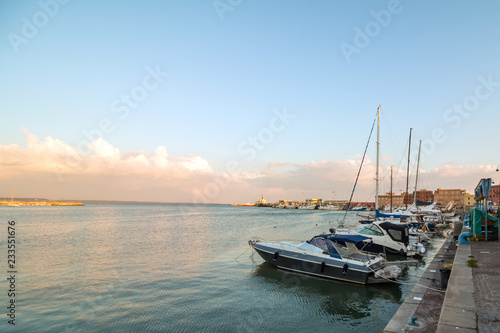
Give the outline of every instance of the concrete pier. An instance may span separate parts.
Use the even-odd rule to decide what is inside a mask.
[[[384,330],[383,332],[436,332],[440,333],[455,332],[500,332],[500,259],[500,243],[496,241],[473,241],[470,245],[460,244],[456,246],[452,234],[443,244],[434,259]],[[453,264],[446,291],[437,283],[440,279],[440,272],[437,268],[451,261]],[[468,265],[468,259],[476,259],[478,267],[473,268]],[[413,316],[417,316],[418,327],[409,325]],[[470,231],[464,227],[463,232]],[[434,277],[435,282],[431,282]]]

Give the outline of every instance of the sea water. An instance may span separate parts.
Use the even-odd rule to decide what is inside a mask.
[[[248,240],[255,236],[265,240],[290,240],[303,241],[332,227],[355,225],[359,218],[351,211],[343,221],[345,212],[296,210],[218,205],[119,203],[87,203],[82,207],[0,207],[0,252],[3,258],[0,273],[0,308],[4,309],[0,321],[0,331],[29,332],[297,332],[305,331],[378,332],[385,327],[424,270],[426,261],[405,266],[401,284],[392,283],[368,286],[333,281],[280,270],[262,260],[248,245]],[[8,252],[9,240],[15,239],[15,252]],[[15,266],[9,267],[8,254],[15,256]],[[10,278],[13,274],[15,278],[13,292]],[[12,299],[15,306],[12,319]]]

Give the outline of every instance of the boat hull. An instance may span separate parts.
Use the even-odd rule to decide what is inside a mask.
[[[380,279],[373,279],[373,271],[369,267],[353,264],[349,264],[347,270],[344,269],[345,262],[333,258],[302,254],[296,252],[268,247],[260,243],[256,243],[253,247],[260,256],[265,260],[278,268],[305,274],[331,279],[362,284],[368,284],[382,282],[387,282]]]

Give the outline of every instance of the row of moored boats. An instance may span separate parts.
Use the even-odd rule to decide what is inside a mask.
[[[350,229],[330,229],[329,233],[315,236],[304,242],[290,242],[286,241],[272,242],[265,242],[258,239],[253,239],[248,242],[263,259],[279,268],[297,272],[332,279],[365,284],[383,283],[393,281],[400,277],[402,273],[401,268],[387,260],[388,255],[399,255],[405,257],[424,256],[426,252],[426,244],[433,236],[438,228],[444,227],[447,223],[437,224],[427,221],[423,221],[423,217],[428,217],[430,213],[420,213],[421,222],[407,221],[403,218],[389,217],[375,219],[369,223]]]

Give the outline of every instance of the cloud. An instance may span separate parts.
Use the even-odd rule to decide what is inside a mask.
[[[33,173],[51,174],[60,180],[69,175],[117,177],[151,178],[165,180],[187,179],[214,172],[207,160],[199,156],[193,155],[176,158],[169,155],[166,148],[162,146],[157,148],[152,155],[146,152],[133,152],[125,154],[105,140],[99,138],[89,144],[88,147],[89,155],[80,154],[78,150],[70,145],[48,136],[42,141],[23,127],[26,138],[26,148],[22,149],[17,145],[0,145],[0,165],[1,177],[6,178],[20,174]]]
[[[360,155],[347,159],[311,161],[307,163],[292,163],[275,161],[249,169],[241,168],[237,174],[214,170],[205,158],[196,155],[172,156],[164,146],[157,147],[153,152],[143,151],[122,152],[106,140],[97,139],[85,147],[86,154],[80,153],[78,149],[58,139],[48,136],[42,140],[23,128],[26,138],[26,149],[14,144],[0,144],[0,178],[4,180],[4,190],[15,185],[17,195],[59,198],[152,201],[173,202],[194,202],[196,197],[202,195],[207,199],[198,202],[230,203],[254,201],[263,194],[269,202],[285,199],[300,200],[306,197],[329,199],[335,194],[335,199],[349,199],[361,161]],[[430,170],[420,169],[418,188],[433,190],[440,188],[454,188],[472,191],[481,178],[497,177],[496,166],[486,165],[457,166],[449,163]],[[366,157],[353,199],[357,201],[373,201],[375,189],[375,163]],[[398,193],[406,186],[406,166],[401,169],[394,168],[394,181],[393,192]],[[380,193],[390,192],[390,167],[385,166],[380,169]],[[414,191],[414,175],[410,180],[410,191]]]

